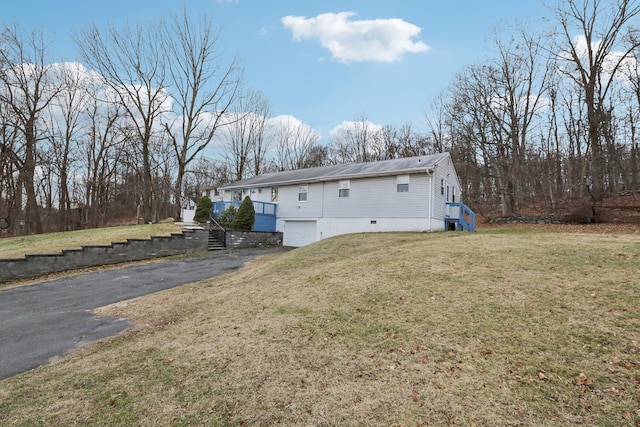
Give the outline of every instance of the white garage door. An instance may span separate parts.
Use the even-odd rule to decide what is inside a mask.
[[[285,221],[285,224],[283,236],[283,245],[295,247],[300,247],[312,243],[316,241],[316,221]]]

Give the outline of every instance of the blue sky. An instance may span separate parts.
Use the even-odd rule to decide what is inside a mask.
[[[186,10],[193,17],[206,12],[222,30],[222,47],[229,56],[237,55],[244,67],[246,85],[261,91],[270,102],[272,116],[290,115],[313,127],[327,138],[333,128],[346,121],[365,118],[376,124],[400,126],[409,121],[418,130],[425,127],[423,117],[433,98],[447,87],[457,73],[466,65],[478,62],[490,53],[491,44],[486,39],[497,24],[512,24],[516,20],[539,23],[542,17],[552,15],[539,0],[460,0],[456,1],[430,0],[152,0],[22,0],[3,4],[0,18],[4,24],[17,23],[25,30],[40,29],[52,42],[50,49],[52,61],[76,61],[78,57],[70,34],[93,22],[98,25],[147,22]]]

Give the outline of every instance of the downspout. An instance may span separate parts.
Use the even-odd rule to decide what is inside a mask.
[[[325,211],[324,213],[325,201],[325,188],[326,182],[322,181],[321,195],[322,199],[321,200],[321,212],[320,217],[317,221],[317,225],[320,225],[319,229],[316,230],[317,235],[316,236],[316,241],[322,240],[324,238],[323,235],[324,217]]]
[[[434,193],[433,178],[434,174],[434,170],[430,168],[431,169],[427,169],[428,174],[429,172],[430,180],[430,199],[431,197],[429,211],[430,209],[429,218],[429,227],[427,231],[427,232],[431,232],[432,230],[432,221],[434,213],[434,202],[435,198]]]

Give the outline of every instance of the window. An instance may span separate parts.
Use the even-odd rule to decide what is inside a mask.
[[[344,180],[339,182],[339,197],[341,198],[345,198],[349,197],[350,184],[350,180]]]
[[[444,179],[441,179],[441,195],[444,195],[445,193]]]
[[[271,187],[271,202],[277,202],[278,200],[278,189],[277,187],[273,187],[272,189]]]
[[[308,185],[304,184],[306,185],[299,185],[298,188],[298,201],[307,201],[308,189]]]
[[[452,187],[452,202],[454,203],[456,202],[455,187]]]
[[[398,176],[397,179],[397,192],[408,192],[409,190],[409,175],[404,175],[402,176]]]
[[[446,191],[446,200],[449,201],[450,188],[447,184]]]

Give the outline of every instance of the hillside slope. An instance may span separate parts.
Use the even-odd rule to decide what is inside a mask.
[[[40,369],[0,383],[0,425],[71,425],[435,425],[633,425],[640,422],[640,320],[639,315],[640,235],[553,233],[497,228],[483,233],[375,234],[341,236],[276,256],[263,257],[237,273],[100,309],[100,314],[130,318],[138,327],[125,335],[86,348]]]

